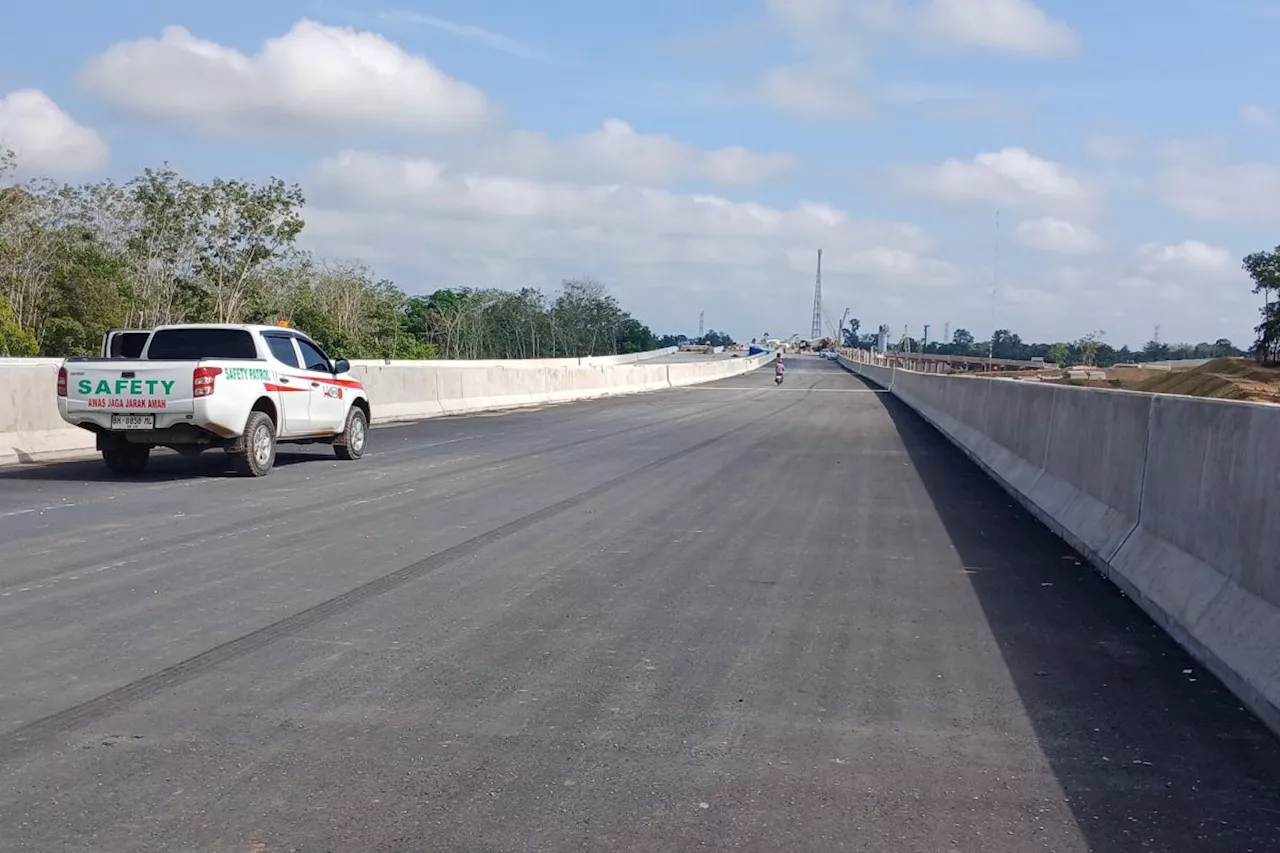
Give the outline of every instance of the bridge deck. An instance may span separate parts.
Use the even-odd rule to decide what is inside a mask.
[[[161,459],[143,483],[111,483],[95,461],[0,472],[0,850],[686,851],[698,849],[780,851],[1258,851],[1280,849],[1280,746],[1142,614],[909,411],[824,360],[792,358],[785,386],[774,388],[770,370],[710,385],[638,397],[377,430],[362,463],[336,463],[326,449],[282,454],[278,471],[254,483],[222,475],[220,459]]]

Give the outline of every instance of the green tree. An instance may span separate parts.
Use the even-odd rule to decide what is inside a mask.
[[[1254,346],[1258,358],[1267,361],[1280,360],[1280,311],[1271,297],[1274,292],[1280,300],[1280,245],[1275,250],[1252,253],[1243,259],[1242,266],[1254,282],[1253,293],[1263,295],[1264,304],[1260,310],[1262,321],[1254,328],[1257,335]]]
[[[1080,358],[1083,365],[1091,367],[1097,365],[1099,351],[1102,345],[1100,339],[1105,332],[1095,331],[1084,336],[1074,343],[1080,354]]]
[[[1049,348],[1048,359],[1061,368],[1065,368],[1069,362],[1070,358],[1070,352],[1066,344],[1062,343],[1055,343]]]
[[[305,225],[299,212],[306,199],[298,185],[288,186],[279,178],[272,178],[265,186],[257,186],[238,180],[216,179],[199,193],[199,211],[202,221],[199,263],[203,289],[209,294],[216,322],[235,322],[254,299],[254,288],[261,284],[261,272],[267,265],[286,257]]]
[[[0,293],[0,356],[10,357],[33,356],[38,353],[38,343],[33,333],[23,327],[18,323],[8,299]]]

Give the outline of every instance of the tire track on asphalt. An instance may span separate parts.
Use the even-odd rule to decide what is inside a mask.
[[[577,494],[499,526],[313,606],[89,700],[31,722],[0,735],[0,763],[13,760],[43,742],[79,728],[157,694],[179,686],[279,640],[388,593],[459,560],[476,555],[478,551],[553,518],[622,485],[633,483],[636,477],[655,471],[696,453],[742,430],[735,426],[709,438],[607,480]],[[807,392],[772,412],[769,417],[782,415],[810,398]]]
[[[406,479],[378,480],[374,486],[365,490],[343,492],[340,496],[318,502],[303,508],[289,507],[255,516],[254,526],[268,524],[286,518],[335,508],[392,489],[402,489],[436,477],[455,477],[506,465],[517,461],[571,450],[593,443],[657,427],[663,427],[707,416],[742,403],[744,399],[737,399],[732,402],[670,418],[652,421],[554,446],[529,450],[497,459],[473,463],[446,470],[432,468],[426,473]],[[97,555],[92,559],[47,568],[9,579],[0,579],[0,590],[31,586],[64,574],[88,572],[103,565],[116,564],[134,557],[137,550],[136,545],[126,549]],[[245,525],[241,520],[194,532],[181,533],[148,542],[148,550],[155,554],[175,546],[203,542],[243,529]],[[430,502],[466,496],[488,485],[425,499]],[[342,484],[326,483],[326,489],[341,488]],[[747,399],[759,399],[757,395]]]

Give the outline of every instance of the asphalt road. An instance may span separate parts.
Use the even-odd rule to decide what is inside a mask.
[[[376,430],[364,461],[339,464],[325,448],[285,455],[264,481],[226,476],[219,456],[164,459],[140,482],[111,482],[96,461],[0,472],[0,851],[274,852],[279,851],[837,851],[1027,853],[1031,851],[1272,851],[1280,849],[1280,745],[1138,610],[909,411],[826,361],[793,358],[785,386],[775,389],[769,372],[659,394]]]

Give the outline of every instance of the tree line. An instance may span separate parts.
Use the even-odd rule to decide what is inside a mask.
[[[1102,340],[1103,332],[1092,332],[1070,342],[1024,342],[1019,335],[1007,329],[996,330],[990,339],[980,341],[968,330],[960,328],[954,331],[950,341],[923,341],[909,337],[885,342],[890,349],[920,353],[1030,361],[1037,358],[1061,366],[1082,365],[1106,367],[1127,363],[1145,363],[1184,359],[1206,359],[1222,357],[1239,357],[1249,354],[1235,346],[1231,340],[1224,338],[1209,342],[1171,344],[1153,340],[1147,342],[1141,349],[1135,350],[1126,345],[1116,348]],[[844,331],[844,345],[848,347],[870,349],[876,346],[878,335],[859,335],[860,323],[855,318]]]
[[[148,169],[124,184],[106,181],[73,185],[42,179],[19,183],[9,180],[16,166],[13,152],[0,149],[0,356],[64,356],[97,354],[106,330],[195,322],[288,323],[312,336],[329,351],[347,358],[450,359],[573,357],[638,352],[658,346],[652,330],[623,310],[604,285],[590,280],[566,280],[553,295],[529,287],[516,292],[465,287],[439,289],[427,296],[412,296],[359,260],[324,258],[299,248],[305,198],[302,188],[274,177],[261,184],[231,179],[191,182],[167,167]]]

